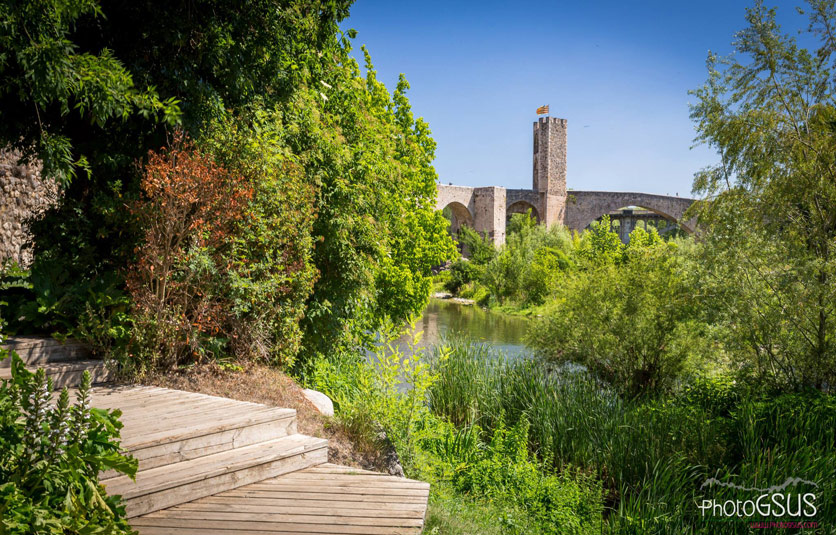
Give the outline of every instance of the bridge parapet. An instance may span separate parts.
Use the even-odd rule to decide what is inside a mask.
[[[672,196],[634,192],[576,191],[567,192],[566,212],[565,225],[571,229],[580,231],[584,229],[592,222],[611,211],[628,206],[637,206],[651,211],[679,224],[686,232],[693,233],[697,222],[692,219],[687,221],[682,220],[687,209],[694,203],[694,199]]]

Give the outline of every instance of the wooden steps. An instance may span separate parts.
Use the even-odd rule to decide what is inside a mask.
[[[122,447],[138,459],[141,471],[173,463],[296,434],[296,413],[293,409],[274,408],[252,403],[234,401],[223,398],[157,388],[131,387],[94,388],[92,395],[92,405],[102,408],[118,408],[123,411],[122,421],[125,426],[122,435]],[[106,472],[104,478],[115,475]]]
[[[135,483],[124,475],[102,481],[110,494],[120,494],[124,498],[129,518],[215,494],[222,490],[231,489],[327,461],[327,440],[297,434],[286,437],[141,471]]]
[[[329,464],[317,466],[235,489],[133,519],[132,526],[142,535],[213,535],[344,534],[417,535],[422,530],[429,489],[427,483]]]
[[[8,337],[2,345],[5,349],[15,351],[28,366],[36,367],[49,363],[83,360],[89,360],[91,355],[89,348],[83,344],[70,340],[62,342],[53,338],[26,336],[24,337]],[[0,368],[10,368],[10,359],[0,361]]]
[[[422,529],[429,488],[425,483],[327,464],[329,441],[297,433],[296,411],[199,394],[145,386],[98,386],[90,392],[93,407],[121,409],[121,447],[140,461],[136,481],[115,472],[103,472],[99,478],[110,494],[119,494],[124,498],[129,519],[141,535],[181,535],[374,534],[418,534]],[[43,367],[57,388],[78,386],[85,370],[92,372],[94,384],[109,381],[114,376],[101,361],[91,360],[89,352],[82,344],[42,338],[13,338],[3,344],[18,353],[31,371]],[[10,377],[10,360],[0,361],[0,380]]]
[[[328,441],[296,433],[296,411],[200,394],[150,387],[105,387],[93,389],[91,405],[102,408],[118,408],[123,411],[122,447],[138,459],[139,467],[135,482],[126,476],[110,472],[102,473],[101,480],[109,493],[123,495],[130,518],[326,462]]]
[[[74,341],[61,342],[52,338],[38,337],[12,337],[5,340],[3,347],[16,352],[26,364],[26,368],[33,372],[39,368],[44,368],[48,377],[52,379],[55,389],[80,385],[85,370],[90,372],[93,384],[101,384],[112,380],[114,374],[105,365],[104,361],[91,359],[90,349],[86,346]],[[0,360],[0,379],[11,379],[11,358]]]

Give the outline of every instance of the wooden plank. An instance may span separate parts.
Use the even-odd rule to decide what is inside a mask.
[[[227,472],[204,480],[197,481],[169,490],[139,497],[132,500],[128,500],[126,504],[127,514],[129,518],[211,495],[221,489],[233,488],[278,475],[303,468],[307,466],[321,462],[327,459],[327,447],[317,450],[249,467],[239,470]]]
[[[422,489],[382,489],[372,486],[364,488],[327,486],[299,485],[294,486],[269,483],[265,481],[266,482],[256,483],[248,487],[248,490],[281,490],[287,492],[299,492],[332,493],[338,491],[347,494],[376,495],[413,496],[427,497],[429,491]]]
[[[121,476],[105,482],[109,493],[120,494],[129,499],[166,488],[176,487],[195,481],[260,464],[298,455],[305,452],[327,447],[327,441],[323,439],[316,439],[297,434],[267,442],[171,465],[137,472],[136,483],[126,476]],[[217,492],[229,489],[218,489]]]
[[[139,435],[146,434],[150,431],[158,433],[170,430],[178,430],[182,434],[187,435],[189,430],[205,428],[208,424],[211,428],[214,422],[226,422],[234,424],[238,421],[242,421],[242,426],[248,425],[243,422],[261,422],[272,419],[295,416],[282,410],[265,407],[250,410],[245,413],[214,407],[209,407],[202,410],[181,411],[172,412],[167,415],[161,415],[156,421],[150,413],[141,420],[128,417],[123,420],[126,429],[133,429],[132,433]],[[158,437],[148,434],[152,437],[142,441],[143,444],[155,441]]]
[[[190,501],[297,470],[327,461],[327,440],[308,438],[308,442],[289,449],[276,444],[285,441],[290,441],[301,435],[295,435],[270,442],[242,448],[161,467],[138,473],[136,484],[124,475],[103,482],[110,494],[124,495],[129,518]]]
[[[221,497],[243,497],[249,499],[289,499],[301,501],[310,500],[337,500],[361,504],[365,502],[374,503],[398,501],[398,503],[419,504],[426,504],[427,495],[395,495],[388,493],[374,495],[372,494],[342,493],[338,491],[332,492],[299,492],[252,490],[250,486],[240,488],[215,495]]]
[[[373,518],[406,519],[423,518],[423,510],[407,509],[401,509],[382,505],[377,509],[363,509],[353,508],[316,506],[316,504],[291,504],[281,506],[269,500],[259,500],[251,503],[233,502],[224,500],[216,501],[204,499],[179,505],[175,508],[178,512],[183,511],[200,511],[216,513],[226,512],[235,513],[277,514],[324,516],[330,517],[335,516]]]
[[[347,476],[353,479],[347,480],[343,479],[321,480],[289,477],[283,481],[275,484],[280,485],[294,485],[298,486],[317,485],[325,485],[334,488],[356,487],[363,488],[373,487],[391,489],[421,489],[428,488],[427,483],[416,482],[408,480],[403,480],[383,478],[377,478],[377,481],[370,481],[367,479],[354,479],[355,476]],[[294,474],[288,474],[290,477]]]
[[[420,527],[371,526],[359,526],[334,524],[325,526],[314,524],[283,522],[261,522],[236,519],[230,520],[207,520],[160,518],[156,517],[152,514],[131,520],[131,525],[142,535],[245,535],[317,534],[350,535],[356,534],[369,535],[411,535],[420,533]]]
[[[138,448],[129,446],[130,454],[139,461],[139,470],[147,470],[174,463],[193,459],[259,443],[296,434],[296,423],[294,418],[285,418],[255,424],[242,428],[228,429],[178,440],[159,443],[157,445]],[[105,471],[100,476],[101,481],[120,476],[116,471]]]
[[[284,522],[291,523],[339,525],[420,527],[423,525],[423,519],[385,518],[342,516],[337,515],[327,516],[295,514],[290,514],[282,512],[265,513],[237,512],[198,511],[183,510],[179,507],[156,512],[155,518],[168,518],[204,520],[258,521],[276,523]]]
[[[427,506],[422,501],[404,502],[397,500],[390,501],[385,498],[379,498],[375,501],[351,501],[332,499],[326,499],[321,495],[317,494],[313,499],[304,500],[293,497],[282,498],[242,496],[230,496],[227,492],[219,495],[210,496],[193,503],[208,504],[222,504],[267,507],[275,509],[279,509],[296,506],[301,507],[324,508],[360,510],[379,510],[384,508],[389,510],[406,511],[424,511]]]
[[[410,485],[422,487],[429,484],[422,481],[418,481],[401,477],[382,475],[371,476],[364,474],[318,474],[302,470],[288,475],[281,479],[285,481],[308,481],[321,485],[328,481],[337,481],[347,483],[355,483],[359,482],[372,483],[384,485],[389,484],[406,485]]]

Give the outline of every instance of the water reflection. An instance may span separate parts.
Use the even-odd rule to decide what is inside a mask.
[[[482,309],[476,306],[463,305],[447,300],[431,299],[421,318],[415,325],[415,331],[423,331],[423,337],[420,346],[429,347],[438,343],[447,335],[452,334],[463,335],[474,341],[487,343],[497,350],[504,352],[510,357],[516,357],[526,352],[523,339],[530,320],[525,318],[507,315]],[[398,344],[405,350],[406,337]]]

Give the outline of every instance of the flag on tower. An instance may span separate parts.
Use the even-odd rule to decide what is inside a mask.
[[[544,115],[549,114],[549,105],[543,105],[545,106],[538,107],[536,111],[537,115]]]

